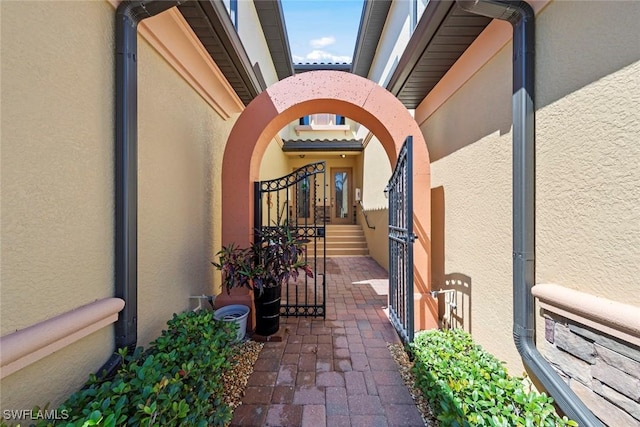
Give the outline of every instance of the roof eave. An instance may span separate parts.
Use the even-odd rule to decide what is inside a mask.
[[[292,58],[282,6],[280,0],[263,0],[254,2],[255,7],[276,72],[279,80],[286,78],[294,74],[294,70]]]
[[[415,109],[492,20],[462,10],[453,0],[442,0],[429,2],[385,88],[397,97],[408,109]]]
[[[351,72],[366,78],[368,76],[386,20],[391,6],[391,0],[365,0],[353,56]]]
[[[256,96],[266,89],[263,78],[254,69],[228,13],[223,2],[208,0],[187,2],[177,7],[213,60],[218,66],[244,104],[248,105]]]

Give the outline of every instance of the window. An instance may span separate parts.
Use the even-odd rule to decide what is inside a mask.
[[[325,113],[320,113],[302,117],[299,120],[299,125],[324,125],[322,126],[331,125],[345,125],[345,118],[344,116]]]
[[[235,29],[237,30],[238,28],[238,0],[223,0],[223,2],[228,12]]]

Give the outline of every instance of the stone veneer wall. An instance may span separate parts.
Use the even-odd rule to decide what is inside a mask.
[[[541,352],[576,394],[593,412],[605,424],[612,427],[640,426],[640,349],[636,346],[565,318],[545,311],[545,339],[540,347]]]

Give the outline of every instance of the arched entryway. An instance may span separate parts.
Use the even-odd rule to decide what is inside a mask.
[[[430,160],[424,139],[417,124],[403,105],[389,92],[372,81],[350,73],[335,71],[314,71],[292,76],[273,85],[254,99],[240,115],[231,132],[225,148],[222,170],[222,241],[224,245],[234,242],[242,246],[249,244],[253,227],[253,182],[259,180],[260,163],[268,144],[284,126],[300,117],[316,113],[331,112],[348,117],[364,125],[380,140],[392,165],[395,165],[398,153],[407,135],[414,136],[414,195],[414,211],[413,215],[414,231],[418,237],[414,249],[415,269],[416,327],[422,329],[437,327],[437,308],[430,295]]]

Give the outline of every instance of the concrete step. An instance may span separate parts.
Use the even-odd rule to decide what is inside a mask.
[[[327,257],[338,256],[365,256],[369,255],[368,248],[327,248],[326,255]],[[309,251],[307,256],[313,256],[313,251]],[[322,255],[321,249],[318,253],[318,257]]]
[[[327,224],[325,232],[325,238],[317,240],[316,247],[318,254],[322,254],[326,244],[326,252],[327,256],[364,256],[369,254],[364,233],[360,225],[337,225]],[[314,255],[314,244],[307,245],[308,255]]]

